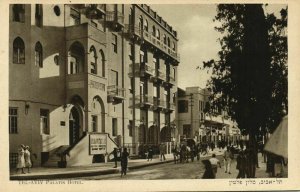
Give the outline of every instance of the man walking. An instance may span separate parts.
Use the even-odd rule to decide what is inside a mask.
[[[224,152],[224,156],[223,154],[224,160],[224,165],[225,173],[231,174],[230,170],[231,166],[232,152],[231,154],[230,146],[227,146],[226,150]]]
[[[166,160],[165,155],[165,148],[164,144],[160,144],[159,148],[160,154],[160,161],[165,161]]]

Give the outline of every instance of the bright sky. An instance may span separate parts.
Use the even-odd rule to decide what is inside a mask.
[[[220,34],[214,30],[216,24],[212,21],[216,13],[216,5],[212,4],[206,4],[202,5],[198,4],[174,5],[157,5],[151,4],[151,8],[155,11],[178,32],[179,43],[178,46],[180,57],[180,63],[178,69],[178,86],[181,88],[196,86],[203,88],[206,86],[206,82],[209,76],[206,71],[200,70],[196,70],[197,66],[202,65],[203,61],[207,61],[214,58],[217,59],[217,52],[221,49],[217,40],[220,36]],[[279,12],[284,5],[268,5],[267,12],[274,12],[277,17],[281,16]]]

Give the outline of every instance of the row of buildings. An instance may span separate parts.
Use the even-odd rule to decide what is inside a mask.
[[[189,120],[184,113],[177,112],[177,98],[179,111],[185,96],[180,99],[182,90],[177,87],[177,70],[180,60],[178,49],[178,39],[177,32],[160,16],[147,5],[143,4],[56,4],[11,4],[9,8],[9,141],[10,163],[12,167],[16,164],[18,147],[22,144],[30,145],[37,166],[56,166],[58,161],[66,161],[69,166],[95,163],[105,161],[105,157],[116,147],[127,147],[132,155],[137,155],[140,145],[158,145],[165,142],[169,153],[172,143],[179,141],[181,135],[188,137],[194,137],[200,141],[206,133],[197,128],[207,125],[195,120],[203,113],[193,112],[191,127],[187,126]],[[206,119],[205,123],[213,122]],[[215,130],[215,125],[210,126]]]

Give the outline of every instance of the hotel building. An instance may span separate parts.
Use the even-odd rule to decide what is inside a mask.
[[[57,166],[59,162],[66,162],[68,166],[83,165],[108,161],[114,147],[127,147],[132,156],[138,155],[140,146],[165,144],[168,152],[176,137],[175,114],[175,109],[177,86],[177,68],[179,61],[177,32],[161,17],[147,5],[143,4],[41,4],[10,4],[9,9],[9,142],[10,164],[12,168],[16,165],[18,148],[22,144],[30,146],[33,157],[34,166]]]

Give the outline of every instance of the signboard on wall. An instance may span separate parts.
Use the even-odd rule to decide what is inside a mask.
[[[107,151],[107,135],[105,134],[98,134],[94,133],[96,134],[90,134],[89,137],[89,151],[90,155],[101,154],[105,154]]]

